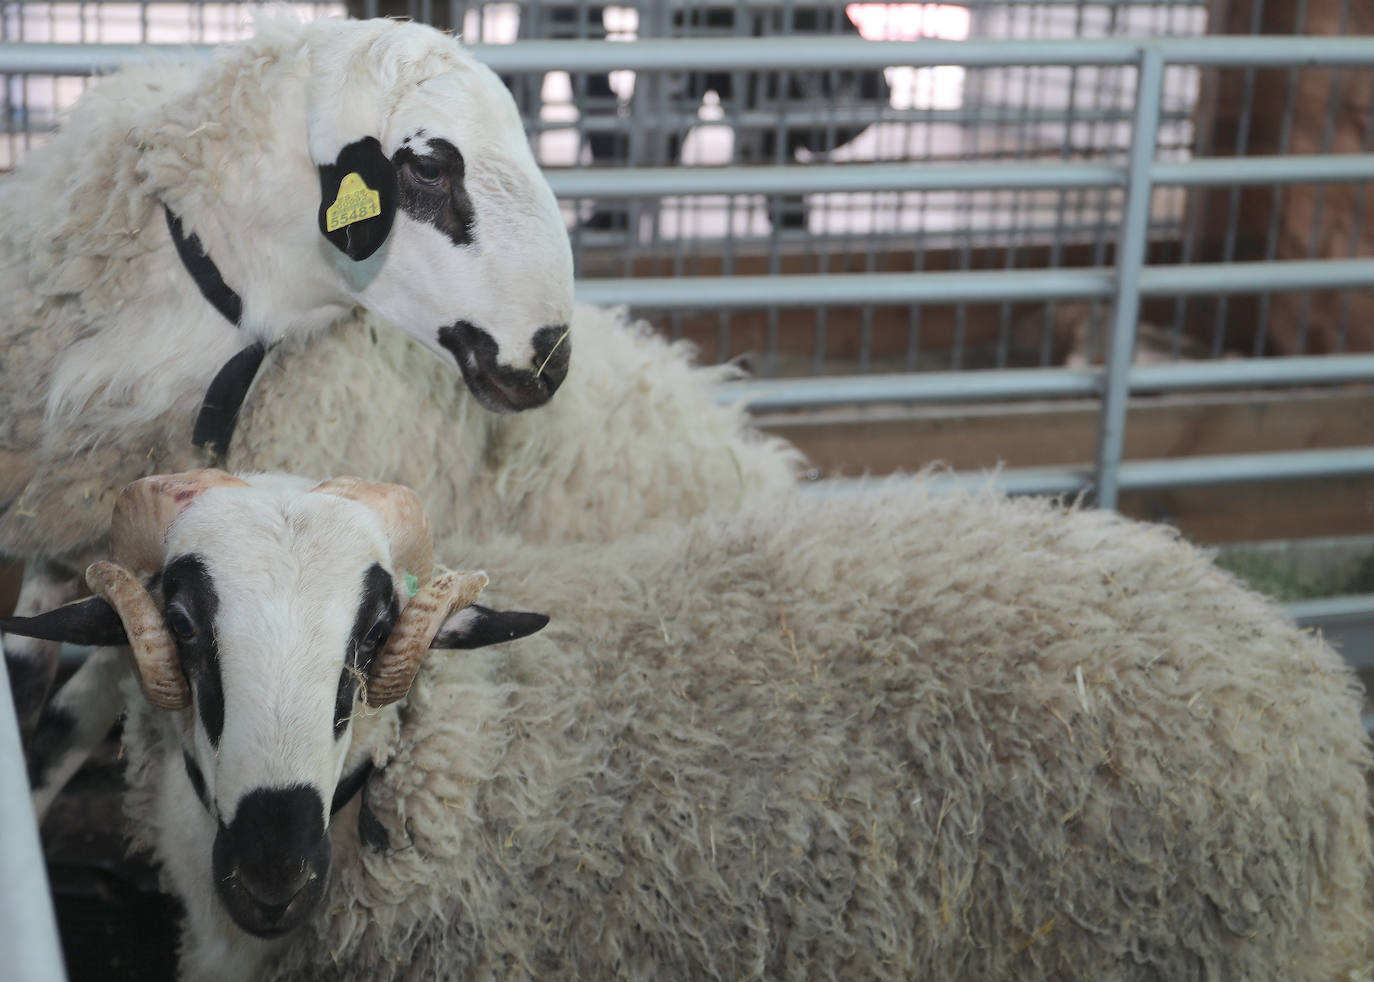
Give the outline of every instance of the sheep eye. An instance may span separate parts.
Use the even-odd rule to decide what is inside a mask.
[[[389,620],[384,619],[374,624],[365,637],[363,643],[363,647],[368,650],[374,649],[381,645],[390,634],[391,626]]]
[[[446,189],[448,183],[443,170],[439,165],[424,161],[409,161],[403,165],[403,172],[409,181],[416,186],[423,189],[437,190]]]
[[[176,639],[183,642],[190,642],[195,640],[197,633],[195,625],[186,611],[178,606],[173,606],[166,609],[165,620],[168,628]]]

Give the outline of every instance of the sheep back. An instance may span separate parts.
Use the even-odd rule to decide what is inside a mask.
[[[317,919],[291,942],[275,978],[983,979],[1328,979],[1368,961],[1370,845],[1365,774],[1370,763],[1357,684],[1338,656],[1167,530],[1039,502],[916,493],[864,503],[757,503],[732,518],[596,548],[493,543],[482,551],[492,604],[537,607],[554,618],[543,634],[509,646],[429,659],[409,695],[392,761],[368,786],[368,802],[392,837],[389,852],[358,848],[352,807],[335,818],[335,876]]]
[[[795,481],[803,459],[790,445],[752,430],[743,411],[714,403],[713,384],[732,376],[732,369],[697,367],[690,345],[668,342],[620,311],[581,306],[574,311],[571,373],[549,406],[519,415],[497,416],[478,407],[455,372],[393,328],[363,311],[310,338],[290,338],[272,349],[245,404],[227,460],[230,470],[352,475],[410,485],[421,494],[439,534],[462,533],[470,544],[516,528],[529,541],[595,540],[644,530],[655,522],[735,509],[747,493],[777,494]],[[113,500],[122,486],[144,476],[205,466],[190,438],[199,397],[190,396],[156,419],[109,429],[107,420],[51,426],[35,451],[0,469],[0,482],[14,483],[8,508],[0,495],[0,554],[65,559],[75,572],[102,555]]]
[[[568,378],[547,408],[515,415],[496,415],[478,408],[455,372],[398,331],[364,314],[305,343],[286,342],[268,359],[237,432],[229,463],[233,470],[283,470],[311,474],[347,474],[404,484],[421,494],[438,536],[453,536],[469,546],[514,530],[529,542],[600,541],[702,513],[734,511],[747,494],[776,495],[793,486],[803,462],[786,442],[757,433],[739,408],[715,405],[713,385],[735,374],[733,369],[697,367],[689,344],[668,342],[643,322],[630,321],[622,310],[578,305],[571,325],[572,356]]]

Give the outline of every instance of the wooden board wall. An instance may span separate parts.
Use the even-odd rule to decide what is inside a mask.
[[[1066,400],[1058,402],[856,410],[774,414],[759,419],[764,428],[796,443],[816,468],[826,475],[888,474],[942,462],[960,470],[1092,464],[1095,451],[1098,406],[1094,401]],[[1125,441],[1126,460],[1166,459],[1202,455],[1366,446],[1374,433],[1374,385],[1329,390],[1137,397],[1130,402]],[[1121,510],[1138,518],[1175,523],[1196,541],[1219,543],[1242,540],[1374,533],[1374,477],[1125,493]]]

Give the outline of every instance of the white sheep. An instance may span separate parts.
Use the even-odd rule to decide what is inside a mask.
[[[1170,532],[1105,514],[987,496],[927,495],[919,485],[842,503],[789,498],[603,545],[440,544],[448,558],[481,558],[501,595],[553,616],[542,634],[486,652],[424,658],[406,695],[376,712],[347,699],[371,649],[398,618],[384,596],[425,563],[414,499],[395,489],[254,478],[255,488],[199,487],[233,480],[197,474],[137,485],[116,512],[115,554],[131,576],[100,565],[90,577],[135,640],[145,698],[134,698],[126,729],[134,839],[154,852],[188,910],[181,965],[188,978],[1336,979],[1370,962],[1369,746],[1359,720],[1359,687],[1339,658]],[[492,623],[538,626],[464,606],[482,577],[448,573],[422,586],[383,648],[413,653]],[[261,850],[234,830],[240,813],[261,817],[259,788],[306,817]],[[378,658],[364,684],[374,705],[404,693],[415,660]],[[99,600],[63,612],[74,638],[113,618]],[[213,687],[199,648],[219,640]]]
[[[0,554],[30,561],[25,607],[53,599],[65,589],[60,568],[88,549],[92,513],[102,525],[113,497],[129,479],[166,468],[164,457],[182,450],[164,438],[194,418],[196,442],[221,458],[230,442],[235,412],[269,348],[337,323],[360,305],[397,325],[462,376],[476,401],[496,412],[517,411],[547,402],[567,371],[573,290],[571,250],[557,201],[535,163],[514,101],[498,77],[445,34],[421,25],[380,20],[300,22],[281,16],[261,18],[254,39],[222,50],[211,62],[130,67],[86,93],[48,144],[31,151],[0,192],[0,516]],[[49,491],[52,472],[78,469],[93,479],[58,494]],[[117,457],[121,449],[146,443],[153,457]]]
[[[574,541],[601,542],[709,513],[729,513],[753,496],[776,500],[792,491],[802,458],[786,442],[757,433],[739,408],[716,405],[712,387],[737,373],[729,367],[695,368],[688,345],[669,343],[643,322],[629,322],[622,312],[578,305],[572,319],[580,350],[556,399],[536,412],[502,416],[487,412],[418,346],[366,314],[307,339],[285,343],[267,357],[236,434],[229,461],[240,471],[352,472],[368,479],[410,485],[420,494],[437,534],[476,545],[502,533],[516,533],[531,544]],[[47,526],[44,536],[58,537],[79,522],[90,546],[76,555],[86,562],[104,556],[110,504],[100,487],[127,460],[194,467],[187,418],[179,428],[112,443],[93,456],[46,469],[38,499],[50,502],[33,521]],[[28,697],[36,810],[41,816],[124,707],[98,658],[45,706],[42,692]],[[29,584],[16,615],[31,615],[69,600],[76,592],[66,575]],[[8,648],[51,659],[25,677],[49,677],[58,645],[13,637]]]

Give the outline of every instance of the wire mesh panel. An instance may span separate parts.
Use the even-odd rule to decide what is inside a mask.
[[[961,64],[961,42],[1198,36],[1205,33],[1374,33],[1374,9],[1347,0],[966,0],[956,3],[820,3],[797,0],[672,0],[638,3],[347,0],[346,4],[297,4],[302,15],[407,16],[459,31],[466,41],[506,45],[546,39],[627,42],[661,38],[769,43],[778,38],[915,41],[949,53],[949,64],[817,68],[801,60],[779,68],[751,66],[747,54],[726,65],[568,71],[526,67],[502,72],[525,116],[534,148],[562,194],[580,276],[586,281],[613,278],[1111,269],[1125,200],[1121,180],[1001,187],[912,189],[883,167],[1071,166],[1125,168],[1138,81],[1134,64]],[[694,339],[711,361],[747,357],[763,376],[1098,363],[1103,358],[1107,299],[1064,298],[1033,301],[874,303],[639,308],[669,332]],[[1180,63],[1165,70],[1154,155],[1159,162],[1278,153],[1367,152],[1374,134],[1374,81],[1368,69],[1199,68]],[[1149,201],[1149,259],[1153,263],[1369,256],[1362,182],[1262,185],[1156,186]],[[1254,296],[1148,297],[1142,314],[1138,357],[1146,360],[1374,349],[1374,311],[1366,291],[1344,290]],[[252,5],[232,3],[21,3],[2,4],[4,39],[40,41],[220,41],[246,35]],[[87,83],[80,78],[14,74],[6,78],[4,167],[22,155]],[[744,187],[753,174],[827,175],[812,187]],[[651,173],[661,168],[683,177],[640,191],[618,175]],[[580,174],[603,178],[593,192],[561,179]],[[729,174],[711,187],[693,184],[692,174]]]

